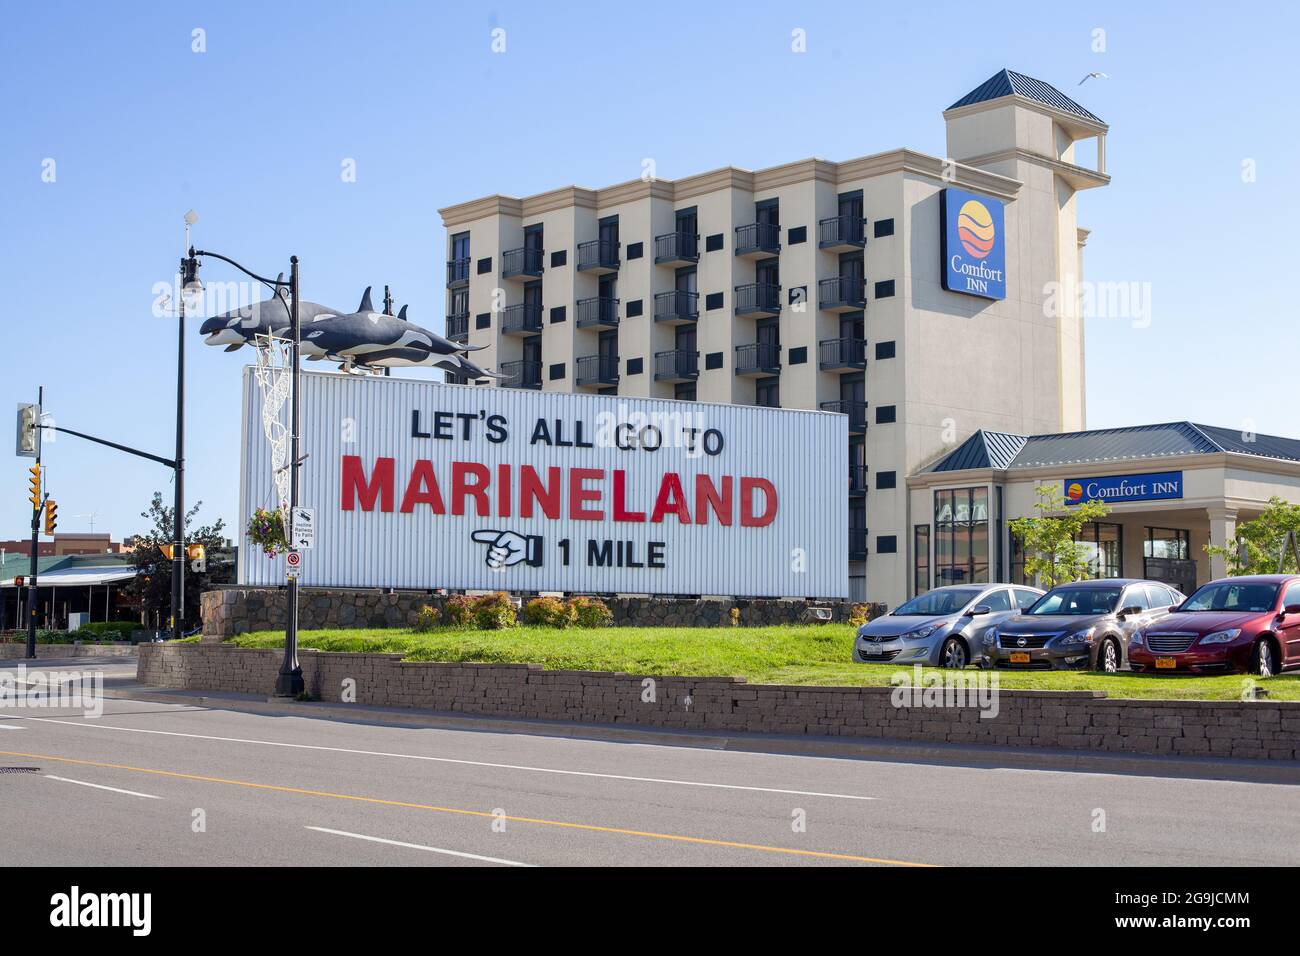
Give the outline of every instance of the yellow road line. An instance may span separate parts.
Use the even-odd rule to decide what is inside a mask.
[[[352,794],[346,794],[237,780],[202,775],[40,754],[0,751],[0,756],[23,757],[36,760],[49,760],[78,765],[129,771],[167,777],[306,796],[323,797],[372,804],[487,818],[498,818],[515,822],[694,844],[724,847],[798,856],[898,866],[925,867],[931,864],[739,842],[527,817],[501,816],[485,811],[420,804]]]

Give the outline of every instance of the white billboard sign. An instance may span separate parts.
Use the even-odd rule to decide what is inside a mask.
[[[836,598],[847,596],[847,419],[832,413],[473,386],[327,373],[303,373],[301,498],[313,503],[314,551],[300,573],[303,586],[480,589],[606,593],[699,594]],[[259,425],[261,396],[248,369],[244,379],[241,517],[276,502],[268,444]],[[246,545],[240,548],[239,583],[273,585],[284,580],[283,562]]]

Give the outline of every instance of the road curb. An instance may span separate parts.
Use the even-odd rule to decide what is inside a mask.
[[[1055,749],[1009,749],[957,744],[931,744],[870,738],[819,738],[774,734],[722,734],[600,724],[485,717],[403,708],[386,708],[230,694],[217,695],[167,691],[136,686],[104,689],[105,698],[266,714],[366,723],[394,724],[448,730],[519,734],[765,754],[958,765],[987,769],[1012,769],[1191,778],[1300,785],[1300,764],[1261,760],[1196,758],[1093,753]]]

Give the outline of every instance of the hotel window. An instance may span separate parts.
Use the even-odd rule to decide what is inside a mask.
[[[756,395],[755,404],[759,406],[770,407],[780,407],[779,390],[779,377],[775,377],[757,379],[755,391]]]
[[[914,530],[914,569],[913,596],[921,595],[930,589],[929,561],[930,525],[915,525]]]
[[[1010,548],[1009,583],[1034,586],[1034,582],[1025,574],[1025,556],[1023,539],[1013,531],[1009,533]]]
[[[989,579],[989,524],[987,487],[935,491],[935,556],[934,561],[936,586],[966,583],[987,583]]]
[[[1084,546],[1089,566],[1089,578],[1115,578],[1122,577],[1122,528],[1119,524],[1105,523],[1090,523],[1083,526],[1076,540]]]
[[[1189,533],[1186,529],[1148,528],[1146,540],[1144,542],[1144,558],[1188,560],[1190,551]]]

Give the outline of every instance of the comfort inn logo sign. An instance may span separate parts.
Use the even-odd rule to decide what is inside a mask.
[[[1174,499],[1183,497],[1183,472],[1166,472],[1066,480],[1063,485],[1066,505],[1074,505],[1093,500],[1101,500],[1106,502]]]
[[[941,193],[942,247],[942,283],[946,290],[998,300],[1004,299],[1006,294],[1004,203],[955,188],[946,188]]]

